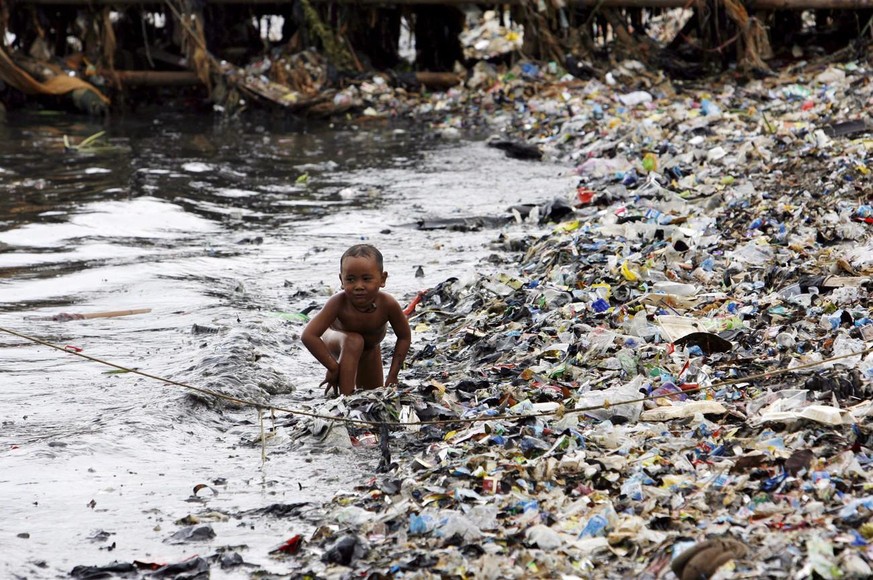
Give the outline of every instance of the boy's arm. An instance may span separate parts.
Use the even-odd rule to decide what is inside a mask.
[[[330,298],[325,305],[306,325],[301,336],[301,340],[310,353],[329,371],[335,372],[339,369],[338,364],[321,337],[336,319],[340,310],[343,295],[338,294]]]
[[[403,312],[398,302],[392,297],[388,304],[388,319],[396,338],[395,346],[390,368],[386,380],[386,386],[396,384],[398,380],[398,376],[409,350],[411,343],[411,330],[406,316]]]

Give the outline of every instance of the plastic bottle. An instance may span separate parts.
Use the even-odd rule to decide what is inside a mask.
[[[639,180],[639,178],[635,170],[632,169],[626,172],[625,172],[621,180],[622,185],[631,186],[637,184]]]
[[[785,349],[792,349],[796,346],[796,341],[793,335],[787,332],[780,332],[776,337],[776,341],[779,347]]]
[[[633,350],[625,348],[617,352],[616,356],[623,371],[630,377],[636,376],[638,372],[638,363],[637,358]]]
[[[840,360],[836,361],[836,365],[840,366],[853,367],[861,360],[862,353],[865,349],[865,342],[841,334],[833,341],[832,352],[832,356],[837,357],[851,355],[857,353],[857,357],[853,356],[849,356]]]
[[[782,289],[779,293],[783,299],[787,299],[797,295],[801,294],[802,290],[799,284],[795,283],[788,286]]]
[[[428,515],[419,515],[414,513],[409,515],[408,533],[414,535],[420,535],[428,533],[433,529],[433,519]]]
[[[592,115],[594,119],[602,119],[604,116],[604,112],[602,107],[599,103],[595,103],[592,107]]]
[[[625,481],[621,486],[620,493],[629,499],[635,501],[640,501],[644,498],[643,493],[641,478],[636,474]]]
[[[588,520],[584,528],[580,533],[578,537],[580,538],[589,537],[595,537],[605,535],[605,531],[609,524],[607,518],[600,514],[596,514]]]
[[[647,316],[645,311],[641,310],[634,315],[632,319],[628,322],[626,326],[628,334],[644,339],[652,337],[657,333],[657,329],[648,322]]]
[[[840,317],[831,315],[823,314],[820,319],[819,325],[821,329],[828,330],[834,330],[838,328],[840,323]]]
[[[703,351],[702,351],[701,347],[697,346],[698,345],[694,345],[687,348],[686,351],[689,356],[693,356],[694,357],[703,355]]]
[[[649,152],[644,155],[642,162],[643,168],[648,172],[656,171],[658,163],[657,162],[657,156],[653,153]]]
[[[653,283],[653,291],[656,293],[670,294],[680,296],[693,296],[697,294],[698,290],[696,285],[669,281],[661,281]]]
[[[702,114],[707,116],[712,115],[716,115],[721,113],[721,111],[717,104],[708,99],[703,99],[700,105],[700,109]]]

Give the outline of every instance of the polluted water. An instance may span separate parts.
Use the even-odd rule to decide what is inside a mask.
[[[220,123],[168,114],[96,124],[61,116],[15,114],[0,129],[0,327],[16,334],[0,333],[2,488],[0,577],[67,577],[74,568],[138,562],[143,574],[170,563],[181,576],[194,555],[245,559],[246,566],[211,566],[212,577],[242,578],[255,571],[282,574],[287,566],[268,554],[296,534],[311,534],[319,506],[343,490],[353,488],[377,469],[378,450],[330,438],[300,445],[274,426],[276,417],[247,403],[293,408],[322,401],[323,369],[298,343],[306,316],[338,289],[338,256],[352,243],[371,242],[384,252],[388,291],[406,306],[420,291],[453,276],[475,277],[490,268],[488,243],[498,235],[491,220],[522,201],[551,199],[572,189],[574,180],[548,164],[518,164],[480,142],[440,142],[406,126],[307,128],[254,122]],[[180,385],[223,393],[247,402],[231,403]]]

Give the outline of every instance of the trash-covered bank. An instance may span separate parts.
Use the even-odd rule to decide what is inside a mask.
[[[277,555],[293,575],[320,577],[672,577],[870,577],[873,538],[869,416],[871,411],[870,219],[868,175],[869,123],[860,110],[871,101],[865,62],[818,65],[743,86],[723,85],[672,95],[627,62],[602,79],[571,86],[551,85],[534,95],[522,80],[496,79],[490,102],[481,102],[509,132],[574,165],[580,184],[566,199],[514,210],[517,220],[549,222],[549,234],[527,236],[523,225],[494,232],[494,260],[501,272],[473,279],[462,274],[426,291],[412,317],[415,353],[401,392],[357,395],[338,404],[355,410],[350,416],[405,423],[390,427],[390,450],[383,449],[383,473],[326,506],[318,532]],[[332,428],[375,441],[379,429],[336,425]],[[300,438],[314,430],[310,420],[293,420]],[[510,95],[512,107],[503,107],[497,95]],[[447,118],[446,131],[461,120]]]
[[[869,577],[872,495],[870,484],[870,261],[869,146],[869,63],[824,61],[740,86],[724,82],[701,88],[672,83],[629,60],[590,80],[566,79],[531,64],[504,74],[482,65],[480,89],[436,93],[405,111],[432,121],[438,134],[451,139],[472,124],[487,123],[511,152],[538,150],[579,174],[578,187],[560,199],[507,209],[494,231],[492,259],[479,277],[464,271],[423,293],[411,318],[415,343],[401,391],[364,393],[314,406],[321,413],[390,423],[365,427],[280,415],[272,429],[289,431],[300,442],[316,436],[337,446],[374,447],[373,469],[383,470],[306,517],[319,526],[316,533],[277,538],[271,569],[292,577],[670,577]],[[160,574],[171,577],[195,576],[216,568],[271,577],[242,550],[173,565]],[[361,91],[372,116],[387,118],[410,101],[395,100],[389,84],[374,81]],[[178,536],[209,543],[209,511],[203,509]],[[296,511],[291,504],[241,518],[283,517]],[[82,568],[73,573],[83,577],[111,570]],[[114,572],[136,574],[135,563]]]

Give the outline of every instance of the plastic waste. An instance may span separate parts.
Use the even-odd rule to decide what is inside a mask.
[[[667,281],[657,281],[652,286],[652,290],[657,293],[661,293],[687,297],[696,295],[698,291],[697,285]]]
[[[579,396],[575,406],[576,410],[586,408],[585,415],[601,420],[614,420],[620,418],[625,421],[636,422],[639,418],[642,411],[643,403],[635,400],[642,398],[641,386],[643,378],[638,376],[628,383],[598,391],[590,391]],[[625,401],[637,401],[630,403],[625,403]]]
[[[481,62],[468,75],[467,90],[477,86],[473,102],[449,93],[417,110],[440,115],[453,103],[475,104],[509,143],[525,145],[576,165],[562,205],[529,199],[493,234],[495,255],[483,268],[421,295],[415,314],[422,341],[407,370],[410,390],[388,406],[418,429],[414,457],[390,474],[338,499],[329,523],[342,527],[348,501],[381,517],[359,523],[375,539],[396,528],[393,546],[415,546],[415,557],[398,559],[393,574],[427,567],[437,541],[441,566],[478,577],[597,576],[663,577],[668,557],[677,578],[864,575],[871,565],[864,543],[873,539],[868,520],[873,506],[862,483],[870,479],[873,356],[858,353],[873,340],[873,311],[868,304],[873,266],[873,206],[859,193],[871,175],[867,119],[840,119],[839,95],[851,93],[853,102],[869,102],[868,66],[861,61],[750,82],[741,89],[728,85],[698,90],[684,85],[680,102],[670,102],[669,81],[639,84],[646,70],[630,62],[532,94],[524,82],[560,73],[560,65],[521,62],[504,70]],[[457,138],[467,118],[445,116],[437,131]],[[430,425],[428,420],[485,418],[485,425]],[[561,211],[561,223],[540,229],[551,207]],[[364,417],[386,392],[354,408]],[[503,414],[524,415],[523,421],[489,420]],[[515,560],[515,545],[538,556]],[[404,449],[405,426],[390,433]],[[349,428],[350,436],[360,437],[364,429]],[[552,558],[566,550],[573,558]]]
[[[429,533],[433,530],[434,526],[433,518],[429,515],[421,515],[413,513],[409,515],[408,533],[414,535],[421,535]]]
[[[609,522],[607,518],[600,514],[596,514],[589,519],[582,530],[579,534],[580,538],[601,536],[606,534],[607,529],[609,526]]]
[[[652,102],[654,100],[650,92],[644,91],[634,91],[629,93],[617,96],[618,100],[625,106],[630,107]]]
[[[525,534],[527,543],[544,550],[554,550],[559,548],[564,544],[558,532],[547,526],[541,524],[532,527],[527,530]]]
[[[672,405],[659,407],[642,411],[640,419],[644,421],[668,421],[683,418],[690,418],[699,415],[722,415],[727,413],[727,408],[718,401],[701,400],[703,401],[689,401],[682,403],[673,403]]]
[[[456,512],[444,512],[436,530],[436,536],[450,538],[457,535],[466,542],[471,542],[480,539],[483,535],[480,529],[471,521],[463,515]]]
[[[322,556],[323,562],[339,564],[346,567],[367,554],[368,548],[358,536],[350,534],[339,538],[326,550]]]
[[[217,537],[211,525],[207,524],[205,525],[196,525],[184,527],[165,540],[169,544],[180,544],[192,542],[201,542],[210,540]]]

